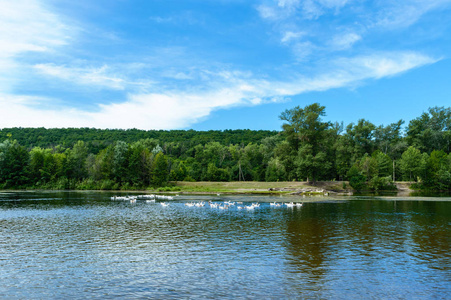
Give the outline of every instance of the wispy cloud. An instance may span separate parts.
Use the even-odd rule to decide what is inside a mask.
[[[396,53],[382,53],[375,55],[361,56],[333,61],[331,70],[308,77],[300,74],[294,80],[280,81],[271,81],[253,78],[239,72],[227,72],[221,76],[225,79],[222,84],[203,91],[192,91],[174,90],[161,93],[147,93],[129,94],[127,100],[121,103],[105,104],[99,105],[97,112],[89,112],[72,108],[44,109],[32,104],[44,101],[46,99],[29,97],[9,96],[0,97],[0,127],[13,126],[78,127],[115,128],[168,129],[185,128],[207,117],[215,110],[239,106],[250,106],[282,100],[286,97],[313,91],[322,91],[334,88],[348,87],[369,79],[377,79],[398,74],[437,61],[430,57],[410,52],[398,52]]]
[[[304,41],[306,42],[299,42],[292,45],[292,48],[296,61],[300,62],[305,61],[306,61],[309,56],[314,52],[316,47],[313,43],[309,41]]]
[[[291,31],[287,31],[283,33],[283,36],[281,40],[282,43],[287,43],[291,41],[296,40],[305,35],[305,32],[299,31],[295,32]]]
[[[39,2],[31,0],[20,0],[14,1],[0,0],[0,56],[3,58],[13,56],[21,52],[32,51],[45,51],[52,47],[66,44],[68,37],[66,34],[67,26],[60,22],[57,16],[49,12],[42,7]]]
[[[55,77],[59,79],[82,85],[95,86],[99,86],[113,89],[124,90],[127,83],[124,79],[114,74],[110,74],[106,65],[98,68],[71,68],[63,66],[59,66],[52,64],[38,64],[33,67],[39,72],[45,75]]]
[[[351,48],[355,43],[362,39],[362,37],[358,34],[351,32],[352,33],[339,34],[335,35],[333,39],[331,44],[333,48],[334,49],[339,50],[343,50]]]
[[[285,47],[291,47],[296,61],[314,60],[316,56],[332,55],[343,50],[352,50],[356,45],[360,45],[368,51],[372,36],[395,30],[403,30],[418,22],[427,13],[438,10],[450,9],[451,0],[434,0],[428,1],[414,0],[396,1],[382,0],[369,5],[365,2],[344,0],[267,0],[257,7],[257,11],[263,20],[273,25],[273,35],[280,37],[280,43]],[[355,22],[348,22],[349,18]],[[378,51],[382,49],[374,49]]]
[[[56,48],[67,44],[70,39],[68,35],[69,27],[60,21],[57,15],[51,13],[42,6],[39,1],[27,0],[20,0],[14,1],[0,0],[0,89],[3,91],[10,90],[15,80],[19,77],[19,73],[24,67],[20,60],[20,56],[30,52],[39,53],[51,52]]]
[[[381,6],[375,14],[369,26],[378,28],[379,27],[390,29],[403,29],[410,26],[415,23],[424,15],[434,10],[448,8],[451,3],[451,0],[431,0],[427,1],[415,0],[408,0],[399,2],[386,0],[381,2]]]
[[[354,74],[356,80],[360,77],[371,79],[379,79],[385,77],[393,76],[425,65],[434,63],[441,59],[433,58],[425,55],[413,52],[384,52],[382,53],[378,53],[351,58],[345,58],[337,60],[336,65],[339,67],[346,69],[349,74]]]
[[[164,24],[185,25],[189,25],[204,24],[204,18],[201,14],[196,14],[192,11],[184,11],[184,12],[166,16],[165,17],[161,16],[153,16],[149,17],[150,20],[160,24]]]

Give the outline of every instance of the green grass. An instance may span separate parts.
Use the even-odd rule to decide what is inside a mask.
[[[250,182],[176,182],[172,183],[173,186],[179,188],[179,192],[196,193],[235,193],[258,194],[280,194],[293,192],[296,190],[308,187],[319,188],[324,188],[325,183],[320,183],[316,186],[309,185],[305,182],[258,182],[252,181]],[[269,189],[286,189],[282,191],[275,191]],[[332,185],[337,186],[336,181]]]

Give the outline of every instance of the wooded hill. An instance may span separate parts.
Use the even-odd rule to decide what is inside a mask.
[[[128,130],[114,129],[76,128],[54,128],[50,129],[42,128],[4,128],[0,130],[0,142],[10,137],[19,142],[19,144],[31,150],[33,147],[50,148],[55,148],[57,145],[65,148],[71,148],[79,141],[83,141],[86,143],[90,153],[96,154],[101,150],[113,144],[117,141],[123,141],[130,144],[145,139],[153,139],[158,141],[161,145],[173,143],[179,143],[189,148],[198,144],[204,145],[210,142],[218,142],[223,145],[257,143],[264,138],[275,135],[279,132],[275,131],[261,130],[226,130],[222,131],[216,130],[205,131],[185,130],[151,130],[127,129]]]

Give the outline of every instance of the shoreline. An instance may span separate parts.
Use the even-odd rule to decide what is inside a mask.
[[[432,191],[418,191],[410,189],[411,182],[394,182],[398,190],[384,191],[356,191],[352,189],[347,181],[319,181],[314,183],[302,182],[255,182],[170,182],[169,187],[165,187],[154,189],[101,190],[90,190],[76,189],[64,190],[42,189],[22,189],[0,190],[0,192],[48,192],[52,191],[57,192],[90,192],[121,193],[168,194],[172,195],[176,194],[183,195],[215,195],[219,194],[226,195],[257,195],[292,196],[336,196],[340,197],[357,196],[378,196],[401,197],[415,197],[430,194],[434,197],[437,195],[444,196],[451,196],[450,192]]]

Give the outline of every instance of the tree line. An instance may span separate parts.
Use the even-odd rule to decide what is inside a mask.
[[[451,190],[451,108],[433,107],[405,125],[403,119],[391,124],[378,126],[365,119],[346,125],[324,121],[325,107],[315,103],[304,107],[297,106],[281,113],[280,118],[284,122],[281,132],[242,130],[208,131],[181,130],[165,131],[78,129],[11,128],[0,130],[0,188],[96,189],[133,189],[164,186],[173,181],[295,181],[346,180],[354,188],[360,190],[379,190],[394,189],[393,180],[412,181],[420,189]]]

